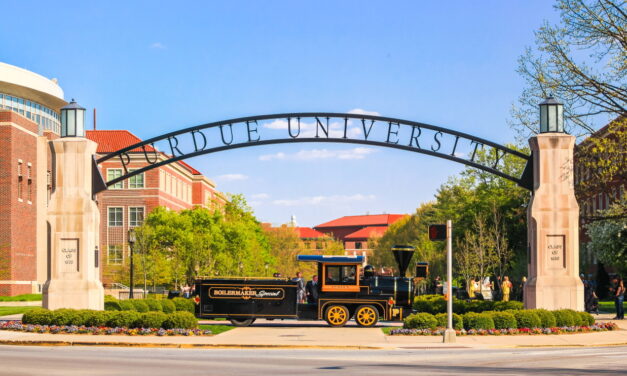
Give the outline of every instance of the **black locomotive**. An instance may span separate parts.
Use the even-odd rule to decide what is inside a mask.
[[[250,326],[257,318],[276,319],[325,320],[332,326],[342,326],[353,317],[357,324],[364,327],[374,326],[379,320],[401,320],[411,313],[414,291],[413,279],[404,276],[414,251],[412,246],[395,246],[392,251],[398,264],[400,276],[377,276],[369,264],[362,268],[363,256],[298,255],[298,261],[318,263],[319,282],[316,286],[318,297],[312,303],[299,304],[297,291],[298,283],[290,280],[274,278],[234,278],[200,279],[196,281],[195,299],[197,304],[197,317],[202,318],[227,318],[236,326]]]

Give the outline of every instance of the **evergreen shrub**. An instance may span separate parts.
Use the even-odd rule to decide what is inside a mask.
[[[448,321],[447,314],[445,313],[440,313],[436,315],[435,316],[435,317],[437,321],[437,326],[446,328],[448,324],[447,319]],[[463,319],[461,315],[454,313],[453,314],[453,328],[457,330],[459,330],[463,329]]]
[[[179,297],[177,297],[172,299],[172,301],[176,307],[176,311],[185,311],[189,312],[193,314],[195,311],[195,303],[190,299]]]
[[[510,329],[510,328],[514,329],[518,328],[518,324],[516,318],[512,313],[508,312],[497,311],[489,312],[494,323],[495,329]]]
[[[41,308],[38,308],[28,311],[23,314],[22,321],[24,324],[43,325],[47,325],[51,324],[52,316],[51,312],[47,309]]]
[[[147,304],[149,311],[154,312],[152,311],[161,312],[163,311],[162,305],[160,301],[155,299],[146,299],[145,302]]]
[[[420,313],[412,314],[404,319],[404,328],[411,329],[435,329],[439,323],[433,315],[429,313],[422,312]]]
[[[531,309],[533,310],[528,310],[534,312],[540,319],[542,329],[543,328],[549,328],[556,327],[556,321],[555,316],[552,311],[550,311],[543,309]]]
[[[168,315],[167,319],[163,323],[163,327],[166,329],[172,329],[176,328],[187,329],[192,329],[197,328],[198,323],[196,317],[192,313],[184,311],[180,311]]]
[[[112,327],[124,327],[131,328],[136,327],[136,323],[140,320],[140,314],[135,311],[118,311],[120,312],[111,311],[110,315],[107,321],[107,326]]]
[[[539,328],[542,324],[540,319],[538,315],[534,312],[527,310],[517,310],[519,311],[514,311],[514,315],[516,319],[519,328]]]
[[[137,326],[143,328],[161,328],[168,317],[169,316],[162,312],[149,312],[141,314],[140,318],[137,323]]]
[[[588,326],[594,325],[595,324],[595,320],[593,316],[590,313],[586,312],[576,312],[579,316],[583,325]]]
[[[144,300],[140,299],[132,299],[128,300],[133,304],[134,307],[137,312],[144,313],[149,311],[149,308],[147,304]]]
[[[122,309],[120,305],[120,302],[116,300],[117,301],[106,301],[105,299],[104,308],[107,311],[121,311]]]
[[[133,303],[129,300],[120,300],[119,303],[121,309],[119,310],[124,311],[135,311],[135,307]]]
[[[572,311],[564,309],[560,310],[552,311],[555,317],[556,321],[556,327],[574,326],[574,318],[573,311]]]
[[[168,314],[176,311],[176,307],[172,300],[168,299],[165,299],[161,301],[161,303],[163,312]]]
[[[494,321],[489,313],[481,313],[469,312],[463,315],[463,322],[465,330],[474,329],[495,329]]]

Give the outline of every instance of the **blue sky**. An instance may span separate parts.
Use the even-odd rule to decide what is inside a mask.
[[[197,124],[237,117],[287,112],[346,112],[357,109],[451,128],[501,143],[513,142],[515,136],[506,124],[511,106],[524,85],[515,71],[518,57],[534,40],[533,32],[544,20],[555,21],[558,16],[549,0],[486,1],[451,1],[259,1],[199,2],[143,1],[72,2],[60,7],[58,2],[24,1],[3,3],[3,13],[16,15],[4,18],[0,26],[0,60],[57,79],[67,95],[89,109],[98,108],[98,129],[128,129],[143,139]],[[260,220],[276,223],[286,223],[293,213],[300,225],[311,226],[345,215],[413,212],[420,203],[431,199],[439,186],[462,169],[461,165],[427,156],[390,149],[354,150],[358,145],[328,144],[286,144],[241,149],[194,158],[188,162],[216,181],[221,191],[245,194]]]

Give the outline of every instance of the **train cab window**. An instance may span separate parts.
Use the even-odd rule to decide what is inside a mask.
[[[357,265],[326,265],[326,270],[325,274],[326,278],[325,285],[355,285],[356,281]]]

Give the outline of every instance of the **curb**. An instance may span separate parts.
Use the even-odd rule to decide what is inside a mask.
[[[29,341],[7,340],[0,340],[0,345],[25,346],[76,346],[127,347],[150,348],[179,348],[186,349],[191,348],[242,349],[312,349],[347,350],[381,350],[386,348],[373,346],[343,346],[301,345],[254,345],[232,344],[184,344],[162,343],[140,343],[118,342],[99,342],[77,341]]]

